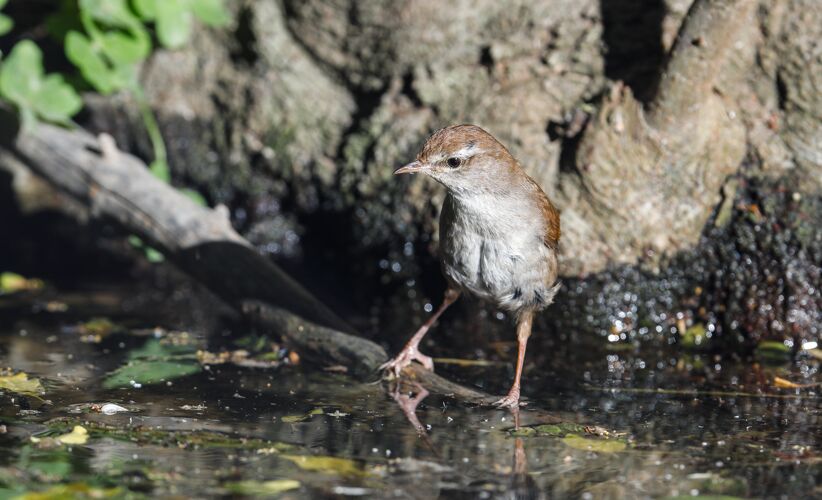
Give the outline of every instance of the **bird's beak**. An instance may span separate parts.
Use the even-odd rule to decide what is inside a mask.
[[[414,161],[394,171],[394,175],[406,174],[411,173],[416,173],[425,170],[426,166],[418,161]]]

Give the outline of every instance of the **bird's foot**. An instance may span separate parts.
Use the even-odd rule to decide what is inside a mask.
[[[410,365],[413,361],[417,361],[427,369],[433,371],[434,367],[432,358],[421,353],[415,348],[410,348],[406,347],[394,358],[380,366],[380,370],[391,372],[397,379],[405,367]]]
[[[493,403],[493,405],[499,408],[517,408],[526,404],[520,402],[520,393],[519,389],[512,389],[505,397]]]

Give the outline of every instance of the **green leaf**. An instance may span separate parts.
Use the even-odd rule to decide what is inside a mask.
[[[149,341],[142,347],[131,352],[127,364],[113,371],[103,382],[103,387],[107,388],[128,387],[136,383],[146,385],[174,379],[201,372],[202,366],[197,362],[193,347],[182,345],[169,345],[153,339]]]
[[[359,462],[349,459],[329,456],[307,455],[281,455],[281,457],[292,462],[304,470],[333,474],[355,478],[365,478],[372,474],[363,468]]]
[[[7,4],[8,0],[0,0],[0,10],[2,10],[5,6]]]
[[[35,43],[27,39],[16,44],[0,68],[0,94],[18,107],[25,122],[30,122],[34,116],[54,122],[65,123],[82,108],[82,100],[72,87],[65,83],[62,76],[54,74],[44,77],[42,53]]]
[[[777,364],[781,364],[790,361],[791,355],[791,349],[781,341],[766,340],[759,343],[755,350],[756,357],[762,361]]]
[[[132,386],[134,384],[149,385],[186,376],[200,372],[203,368],[195,362],[169,361],[135,361],[112,372],[103,382],[103,387],[107,389]]]
[[[57,74],[53,74],[46,77],[42,85],[34,95],[33,103],[33,107],[37,115],[46,120],[59,123],[68,123],[70,117],[75,115],[82,107],[83,103],[80,97],[73,88],[66,83],[61,75]]]
[[[4,14],[0,14],[0,36],[4,35],[9,32],[13,28],[14,24],[12,19]]]
[[[192,15],[182,0],[164,0],[156,4],[157,10],[157,32],[158,38],[164,47],[169,48],[179,48],[187,41],[191,33],[192,21]]]
[[[224,6],[223,0],[191,0],[191,9],[195,16],[201,20],[204,24],[216,27],[226,25],[230,20],[230,16]]]
[[[139,36],[132,36],[120,31],[112,31],[101,34],[101,45],[102,51],[111,62],[115,66],[134,64],[146,58],[150,52],[147,33],[145,37]]]
[[[170,171],[168,165],[164,162],[160,160],[155,160],[150,164],[149,168],[152,174],[159,179],[167,183],[170,182]]]
[[[151,263],[162,263],[165,259],[164,255],[156,249],[152,247],[145,247],[144,251],[146,259]]]
[[[587,438],[574,434],[569,434],[562,439],[563,443],[572,448],[582,450],[606,453],[611,453],[624,451],[627,447],[626,443],[620,440],[594,439]]]
[[[125,83],[109,67],[100,55],[96,52],[88,38],[84,35],[75,31],[71,31],[67,35],[65,41],[65,49],[68,59],[79,68],[82,75],[97,91],[105,95],[124,87]]]
[[[127,0],[79,0],[79,6],[82,12],[88,15],[95,21],[110,27],[129,29],[134,29],[141,25],[139,20],[131,10],[128,5]]]
[[[176,358],[190,356],[193,358],[195,351],[192,347],[185,345],[181,345],[165,344],[155,339],[146,342],[142,347],[133,350],[129,353],[128,360],[166,360],[172,358]]]
[[[133,4],[137,13],[143,20],[150,21],[155,20],[157,15],[156,0],[133,0]]]
[[[44,73],[42,61],[42,53],[35,43],[29,40],[23,40],[15,45],[0,69],[0,91],[8,99],[21,107],[27,107],[29,101],[40,84]]]

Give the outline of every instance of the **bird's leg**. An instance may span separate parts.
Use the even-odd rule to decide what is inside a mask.
[[[397,356],[380,367],[381,370],[388,370],[398,377],[404,368],[415,360],[419,362],[427,369],[433,370],[433,360],[428,356],[424,355],[419,352],[418,347],[420,342],[439,317],[460,295],[460,291],[450,288],[446,290],[443,301],[437,310],[416,332]]]
[[[506,407],[510,408],[519,406],[520,388],[520,381],[523,368],[525,353],[528,339],[531,333],[533,312],[527,311],[520,316],[517,327],[518,349],[518,354],[515,377],[513,384],[507,396],[494,403],[497,406],[501,408]]]

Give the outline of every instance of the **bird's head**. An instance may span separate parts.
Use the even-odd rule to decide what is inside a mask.
[[[519,168],[516,161],[504,146],[490,134],[481,128],[473,125],[456,125],[439,130],[429,137],[414,161],[396,170],[394,175],[410,173],[423,173],[435,179],[455,194],[470,194],[474,192],[487,192],[499,189],[507,179],[516,174]]]

